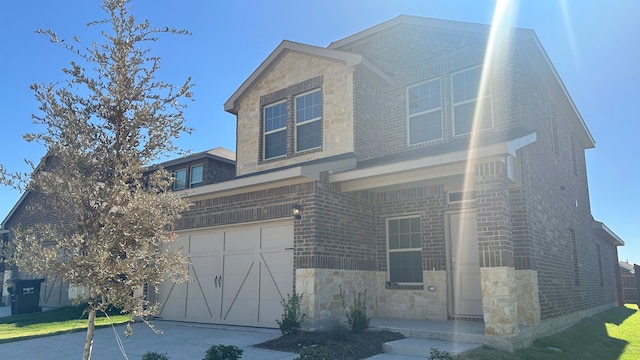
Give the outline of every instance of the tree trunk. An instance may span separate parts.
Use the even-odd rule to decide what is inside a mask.
[[[83,356],[83,360],[91,360],[91,355],[94,337],[96,310],[92,308],[89,311],[87,324],[88,324],[86,337]]]

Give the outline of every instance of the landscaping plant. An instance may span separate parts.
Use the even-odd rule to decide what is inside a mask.
[[[45,156],[40,163],[29,162],[31,169],[26,173],[9,173],[0,165],[0,184],[13,186],[36,197],[32,214],[44,214],[44,222],[23,224],[13,229],[13,237],[0,254],[23,272],[40,277],[55,278],[84,290],[85,299],[73,299],[84,304],[88,315],[86,339],[82,359],[91,359],[96,316],[113,305],[128,313],[132,318],[146,319],[158,313],[159,303],[138,295],[145,285],[154,293],[163,281],[184,282],[188,276],[186,257],[170,247],[176,236],[172,225],[190,205],[187,199],[167,190],[173,184],[173,174],[162,167],[149,172],[149,165],[167,156],[182,154],[174,140],[192,130],[186,126],[183,111],[191,97],[192,84],[189,78],[178,86],[159,80],[160,59],[152,54],[149,45],[162,35],[187,35],[188,31],[163,26],[154,28],[148,21],[135,21],[131,0],[102,0],[103,17],[88,24],[87,34],[65,38],[50,29],[35,30],[71,54],[74,60],[62,70],[65,80],[31,85],[40,111],[32,116],[35,131],[24,135],[25,140],[42,145]]]
[[[294,292],[293,294],[287,294],[287,300],[283,299],[281,302],[283,309],[281,320],[276,320],[283,335],[298,333],[302,329],[302,324],[306,316],[307,315],[301,312],[301,302],[304,294],[298,294]]]
[[[353,301],[351,307],[347,309],[345,298],[345,293],[340,286],[339,291],[343,307],[345,310],[348,324],[352,332],[357,333],[365,331],[369,325],[370,319],[367,315],[366,298],[366,289],[364,292],[354,291]]]
[[[236,360],[242,358],[243,350],[236,346],[232,345],[224,345],[220,344],[218,345],[212,345],[206,352],[203,360]]]
[[[144,354],[143,355],[141,360],[168,360],[171,358],[167,355],[166,351],[165,353],[152,352],[148,352]]]

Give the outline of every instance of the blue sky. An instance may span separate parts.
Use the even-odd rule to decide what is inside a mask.
[[[163,58],[158,78],[179,84],[188,76],[193,77],[195,99],[185,113],[188,125],[195,129],[193,134],[179,139],[178,144],[185,149],[200,151],[220,146],[235,150],[235,117],[223,111],[223,104],[228,98],[283,39],[321,46],[403,14],[491,24],[495,1],[485,0],[360,0],[288,1],[137,0],[133,2],[135,16],[140,20],[147,18],[153,25],[186,28],[194,35],[165,37],[152,45],[153,53]],[[517,14],[512,21],[515,26],[534,29],[596,140],[596,148],[586,151],[592,213],[597,220],[602,221],[627,243],[618,250],[620,259],[640,264],[640,235],[638,203],[640,199],[640,140],[640,119],[636,107],[640,102],[640,69],[637,64],[640,57],[640,20],[640,0],[545,1],[523,0],[517,4]],[[33,32],[39,28],[49,28],[57,32],[59,37],[71,39],[75,35],[90,43],[86,22],[104,18],[97,0],[21,0],[2,2],[0,13],[0,42],[2,49],[0,60],[0,110],[0,163],[12,171],[27,171],[24,158],[37,162],[45,151],[39,145],[25,143],[21,134],[35,130],[30,117],[39,110],[29,84],[65,80],[60,69],[74,59],[73,55]],[[0,186],[0,220],[5,218],[21,195],[16,191]]]

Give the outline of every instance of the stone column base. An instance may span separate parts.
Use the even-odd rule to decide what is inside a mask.
[[[482,267],[481,272],[482,295],[485,329],[485,335],[513,336],[518,334],[518,321],[517,300],[515,270],[513,267]]]

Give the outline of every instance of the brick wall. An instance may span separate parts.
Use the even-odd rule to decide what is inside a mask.
[[[378,85],[371,81],[365,76],[359,72],[354,73],[354,140],[355,142],[354,147],[358,161],[361,160],[378,157],[382,155],[382,145],[386,140],[386,135],[383,131],[383,106],[384,102],[383,91]]]
[[[585,142],[580,140],[579,131],[574,125],[578,120],[561,104],[554,104],[549,95],[550,90],[542,84],[530,65],[523,61],[522,67],[528,94],[524,103],[526,115],[523,119],[528,127],[537,130],[537,141],[519,151],[518,156],[522,171],[522,186],[510,189],[511,201],[513,207],[512,220],[514,227],[514,249],[517,269],[537,269],[541,312],[542,319],[552,317],[609,303],[615,301],[615,280],[611,264],[614,259],[616,249],[609,243],[597,238],[591,229],[592,222],[587,183],[584,152]],[[604,285],[600,286],[600,274],[596,244],[600,244],[600,248]],[[571,141],[572,136],[576,139],[574,143],[577,175],[573,172]],[[552,140],[552,116],[556,122],[558,140],[555,146]],[[571,242],[571,230],[575,233],[575,250]],[[574,253],[576,257],[577,269],[574,267]]]
[[[443,184],[430,186],[391,191],[381,193],[377,196],[376,219],[378,258],[381,271],[387,271],[387,255],[386,218],[414,215],[419,215],[422,234],[423,266],[425,270],[446,270],[446,262],[445,221],[444,211],[447,210],[445,193]]]
[[[420,148],[428,147],[467,137],[468,135],[453,136],[452,123],[451,73],[482,64],[484,60],[484,52],[487,36],[475,34],[457,34],[430,28],[426,29],[407,25],[401,25],[344,46],[340,50],[361,54],[369,61],[393,78],[393,83],[383,89],[382,98],[383,104],[381,130],[376,134],[384,134],[384,141],[380,142],[375,133],[361,132],[361,127],[356,128],[356,137],[357,155],[359,159],[365,159],[377,155],[389,155]],[[407,133],[407,105],[406,92],[408,86],[436,78],[440,78],[443,127],[443,139],[408,146]],[[496,65],[490,81],[494,126],[492,131],[501,131],[523,125],[521,120],[524,108],[519,105],[524,93],[520,85],[522,78],[518,70],[518,64],[516,58],[502,59]],[[357,93],[361,88],[356,77],[356,101],[354,110],[356,126],[377,117],[370,115],[371,104],[361,100]],[[376,154],[361,144],[375,144],[380,148]],[[362,104],[369,107],[365,110],[361,109]],[[375,122],[370,126],[378,126]]]

